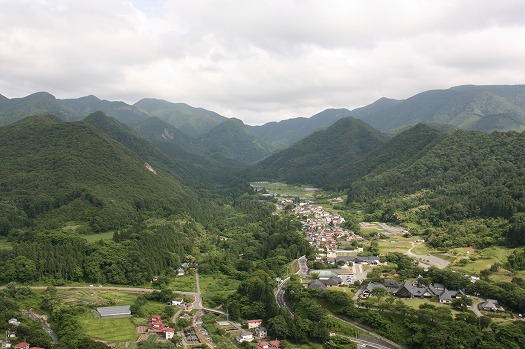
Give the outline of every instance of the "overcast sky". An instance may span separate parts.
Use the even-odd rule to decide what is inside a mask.
[[[254,124],[300,116],[310,116],[329,107],[355,108],[369,104],[381,97],[403,99],[428,89],[442,89],[465,84],[525,84],[525,1],[443,0],[418,1],[374,0],[208,0],[88,0],[0,0],[0,94],[10,98],[21,97],[39,91],[47,91],[59,98],[75,98],[92,94],[102,99],[117,100],[133,103],[145,97],[154,97],[201,107]]]

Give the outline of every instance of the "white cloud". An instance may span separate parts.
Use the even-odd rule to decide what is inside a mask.
[[[155,97],[184,102],[240,118],[249,123],[259,123],[296,116],[308,116],[328,107],[358,107],[372,102],[379,97],[405,98],[427,89],[445,88],[460,84],[515,84],[524,82],[525,38],[525,3],[520,0],[507,0],[504,5],[494,0],[403,1],[313,0],[203,1],[161,0],[21,1],[0,0],[0,94],[15,98],[43,89],[62,99],[94,94],[102,98],[133,102],[143,97]]]

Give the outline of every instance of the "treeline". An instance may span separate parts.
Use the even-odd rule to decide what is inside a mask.
[[[54,284],[59,284],[69,281],[84,281],[104,283],[140,285],[149,280],[155,275],[173,276],[176,268],[180,266],[185,257],[199,250],[200,241],[206,241],[206,232],[189,217],[184,216],[177,219],[152,219],[123,230],[114,232],[114,241],[102,241],[90,243],[80,236],[71,236],[64,233],[34,234],[19,237],[19,241],[13,243],[11,250],[1,250],[0,268],[4,271],[0,276],[1,282],[48,282]]]

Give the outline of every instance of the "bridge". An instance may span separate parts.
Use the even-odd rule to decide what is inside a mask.
[[[200,309],[204,312],[213,313],[213,314],[222,315],[226,316],[226,313],[220,310],[212,308],[207,308],[203,307]]]

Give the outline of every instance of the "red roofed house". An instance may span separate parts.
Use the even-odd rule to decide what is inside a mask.
[[[254,319],[256,320],[247,320],[248,329],[252,329],[257,328],[262,326],[263,320],[259,319]]]
[[[268,341],[261,341],[256,345],[255,346],[256,349],[279,349],[280,347],[280,341],[278,340],[273,340],[273,341],[266,342]]]
[[[16,344],[14,347],[18,349],[28,349],[30,348],[30,344],[26,342],[23,342]]]
[[[159,331],[159,334],[163,333],[165,337],[166,340],[169,340],[173,338],[175,333],[175,331],[174,329],[169,327],[166,327]]]

